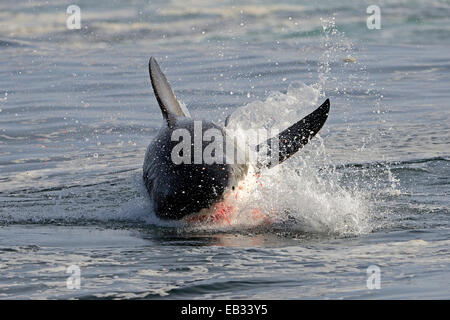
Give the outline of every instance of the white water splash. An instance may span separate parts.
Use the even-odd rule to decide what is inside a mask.
[[[244,210],[248,208],[258,208],[267,213],[276,213],[275,224],[287,226],[291,230],[303,232],[322,233],[342,235],[351,235],[364,233],[370,231],[370,227],[368,223],[369,207],[364,198],[364,193],[353,186],[343,186],[328,156],[324,141],[317,135],[312,142],[290,159],[276,167],[262,172],[258,187],[244,206]],[[260,128],[268,129],[274,126],[283,129],[299,120],[319,105],[320,86],[316,85],[309,86],[301,83],[292,83],[285,94],[279,92],[273,93],[264,101],[255,101],[235,111],[230,119],[229,127],[236,131]],[[248,214],[238,220],[244,224],[248,223]]]

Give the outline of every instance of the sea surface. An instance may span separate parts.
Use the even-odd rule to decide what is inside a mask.
[[[450,2],[441,0],[391,1],[219,1],[215,0],[153,1],[0,1],[0,299],[331,299],[450,299]],[[147,66],[150,55],[156,57],[181,102],[188,107],[192,116],[222,123],[229,114],[233,128],[285,128],[315,109],[328,97],[332,103],[329,118],[319,135],[297,154],[271,172],[264,173],[261,186],[248,202],[278,216],[270,225],[254,225],[240,218],[229,227],[191,226],[156,219],[142,181],[142,165],[146,148],[162,124],[162,117],[150,85]],[[368,29],[366,9],[372,4],[380,7],[381,29]],[[80,29],[67,28],[67,8],[75,3],[80,9]]]

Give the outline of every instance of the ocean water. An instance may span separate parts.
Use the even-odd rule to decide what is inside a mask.
[[[0,299],[84,298],[89,299],[151,298],[192,299],[292,299],[305,298],[385,299],[450,298],[450,3],[446,1],[379,1],[381,29],[367,29],[369,1],[224,1],[108,1],[97,3],[86,0],[76,1],[81,11],[81,29],[68,30],[66,9],[72,1],[31,1],[0,2],[0,253]],[[296,155],[272,171],[263,173],[259,189],[251,195],[246,204],[277,215],[270,225],[253,225],[241,216],[230,227],[190,226],[156,219],[142,182],[142,165],[146,148],[163,122],[150,85],[147,66],[149,57],[155,55],[180,99],[189,109],[192,116],[223,123],[228,114],[235,129],[286,127],[312,111],[328,97],[332,103],[329,119],[317,137]],[[67,288],[70,265],[80,268],[80,289]],[[368,266],[379,266],[380,288],[368,285]]]

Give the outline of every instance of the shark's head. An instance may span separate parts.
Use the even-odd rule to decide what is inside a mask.
[[[226,129],[208,121],[202,120],[195,120],[190,117],[189,111],[178,102],[166,78],[155,59],[151,57],[149,63],[149,72],[153,89],[165,121],[157,136],[148,147],[144,163],[144,180],[146,187],[153,202],[156,215],[161,218],[178,220],[195,213],[202,212],[216,206],[230,198],[230,194],[237,197],[237,190],[242,188],[243,182],[249,174],[264,168],[268,168],[287,159],[311,139],[322,126],[328,116],[329,104],[328,100],[314,112],[279,134],[279,135],[256,147],[256,151],[265,146],[272,147],[277,145],[277,153],[273,154],[272,161],[258,162],[253,165],[249,164],[247,154],[237,146],[236,141],[226,133]]]
[[[148,148],[144,164],[144,181],[154,204],[154,210],[159,217],[169,219],[180,219],[190,214],[212,207],[223,200],[228,190],[234,190],[245,177],[248,171],[248,163],[240,164],[227,160],[226,154],[217,148],[211,149],[213,143],[203,139],[209,134],[214,133],[217,140],[226,137],[225,130],[211,122],[187,119],[180,119],[171,126],[163,125],[156,138]]]

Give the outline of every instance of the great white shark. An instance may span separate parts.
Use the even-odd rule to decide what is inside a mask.
[[[167,220],[182,220],[190,222],[224,220],[230,223],[230,214],[235,214],[238,209],[233,206],[233,200],[252,191],[248,183],[249,177],[257,177],[262,170],[271,168],[283,162],[294,154],[311,140],[323,126],[328,117],[330,106],[329,98],[314,111],[277,135],[256,146],[256,152],[263,149],[268,150],[267,157],[263,160],[252,163],[248,161],[240,162],[233,157],[227,156],[226,145],[221,152],[213,151],[214,161],[210,159],[194,159],[194,156],[207,150],[210,142],[201,138],[207,132],[214,132],[222,136],[224,141],[233,141],[227,133],[226,123],[224,128],[212,122],[191,118],[189,112],[186,107],[179,103],[167,79],[154,57],[149,59],[149,73],[155,96],[165,120],[157,135],[147,148],[143,168],[143,177],[146,188],[153,203],[154,211],[159,218]],[[182,156],[183,161],[174,158],[174,150],[179,148],[179,132],[187,133],[193,137],[194,144],[188,143],[189,149],[176,154]],[[239,153],[238,147],[233,143],[232,147]]]

